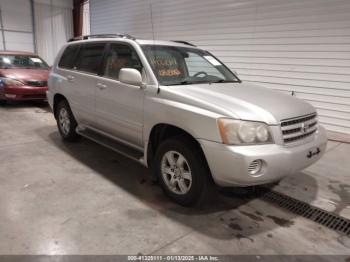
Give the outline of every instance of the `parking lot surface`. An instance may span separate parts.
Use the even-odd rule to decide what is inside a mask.
[[[231,192],[219,193],[213,196],[212,202],[201,208],[184,208],[173,203],[164,196],[159,186],[151,180],[151,171],[134,162],[90,141],[83,139],[77,143],[63,143],[59,135],[54,118],[47,105],[31,103],[11,104],[0,108],[0,254],[262,254],[329,254],[350,255],[350,239],[319,224],[288,212],[257,197],[249,198]],[[325,156],[317,164],[300,173],[285,179],[273,189],[308,203],[341,215],[350,219],[350,163],[349,159],[350,145],[330,141]]]

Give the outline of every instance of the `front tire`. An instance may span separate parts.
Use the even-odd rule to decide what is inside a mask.
[[[57,120],[57,124],[59,131],[60,134],[63,139],[64,140],[72,142],[75,141],[79,140],[80,136],[76,132],[77,123],[75,119],[68,103],[66,100],[61,100],[57,106],[56,112]]]
[[[211,183],[210,179],[210,173],[203,155],[196,144],[188,139],[175,138],[164,141],[157,150],[155,158],[155,170],[159,181],[165,194],[175,202],[183,206],[201,205],[206,198],[206,194]]]

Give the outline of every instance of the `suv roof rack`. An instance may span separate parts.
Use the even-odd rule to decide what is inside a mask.
[[[178,40],[172,40],[172,42],[181,43],[187,45],[189,45],[195,47],[197,46],[186,41]]]
[[[96,38],[124,38],[129,39],[136,40],[136,38],[130,35],[126,34],[116,33],[118,34],[102,34],[88,35],[84,35],[76,37],[74,37],[68,40],[68,42],[72,42],[75,41],[91,39]]]

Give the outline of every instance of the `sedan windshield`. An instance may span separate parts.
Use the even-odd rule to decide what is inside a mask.
[[[24,55],[0,55],[0,69],[11,69],[15,68],[30,69],[48,69],[48,65],[40,58],[36,56]]]
[[[241,82],[228,68],[214,57],[208,52],[201,49],[172,46],[150,45],[144,45],[142,48],[158,80],[161,85],[183,85],[201,83],[213,83],[236,82]]]

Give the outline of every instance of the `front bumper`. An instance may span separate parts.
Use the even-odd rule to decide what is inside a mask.
[[[0,93],[0,98],[1,100],[14,101],[35,100],[46,100],[46,91],[49,89],[46,87],[38,87],[24,86],[20,86],[22,87],[18,87],[4,88]]]
[[[311,165],[321,158],[325,151],[327,142],[326,131],[321,125],[318,129],[313,140],[301,145],[292,147],[277,144],[259,145],[233,146],[226,145],[219,143],[200,139],[198,140],[202,147],[212,174],[215,183],[221,186],[247,186],[271,183],[277,181],[286,176],[297,172]],[[263,160],[264,165],[260,173],[251,176],[247,167],[255,160]],[[310,157],[310,152],[317,152],[317,147],[321,152]]]

